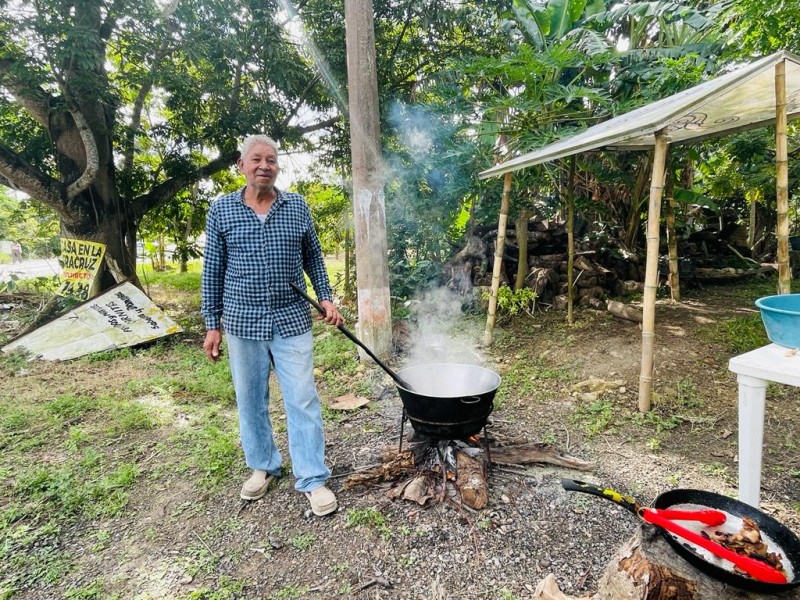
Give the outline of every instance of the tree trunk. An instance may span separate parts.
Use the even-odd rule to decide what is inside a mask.
[[[80,239],[105,244],[106,248],[103,263],[97,274],[91,296],[95,295],[123,280],[130,280],[136,287],[141,287],[136,271],[135,230],[130,220],[117,218],[121,215],[111,215],[100,221],[91,232],[84,227],[77,227],[73,229],[62,221],[61,236],[65,238]]]
[[[529,210],[522,208],[517,219],[515,232],[519,255],[515,284],[515,290],[518,290],[525,286],[525,281],[528,271],[528,230]]]
[[[787,294],[791,292],[791,283],[792,275],[789,258],[788,183],[787,101],[786,80],[786,61],[784,60],[775,65],[776,126],[776,190],[777,224],[776,230],[777,244],[778,279],[778,294]]]
[[[641,161],[637,176],[636,183],[631,193],[631,202],[626,222],[626,228],[625,243],[627,248],[633,248],[635,243],[638,232],[641,219],[642,206],[649,173],[653,158],[652,153],[647,153],[645,158]]]
[[[373,8],[371,0],[345,0],[346,42],[353,186],[353,205],[356,253],[356,270],[358,286],[358,330],[362,341],[378,355],[388,355],[392,349],[391,309],[387,255],[387,243],[381,150]]]
[[[670,288],[671,298],[674,302],[680,302],[680,291],[679,268],[677,239],[675,233],[675,211],[674,188],[674,173],[668,161],[668,170],[665,183],[665,200],[664,204],[665,210],[666,232],[668,248],[669,262],[669,270],[668,283]]]
[[[568,252],[567,271],[567,318],[569,326],[573,324],[574,284],[574,258],[575,252],[574,229],[574,183],[576,167],[576,156],[572,155],[570,163],[568,185],[566,196],[567,200],[567,230],[568,236],[567,248]]]

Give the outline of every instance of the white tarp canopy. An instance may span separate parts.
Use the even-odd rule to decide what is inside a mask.
[[[781,51],[709,81],[594,126],[582,132],[529,153],[514,158],[480,173],[480,179],[504,175],[504,186],[498,225],[498,236],[484,344],[491,344],[511,190],[511,177],[513,172],[527,167],[589,151],[605,149],[653,150],[653,163],[648,211],[646,272],[643,298],[642,355],[639,395],[639,407],[643,412],[649,410],[653,371],[655,304],[658,280],[659,222],[666,167],[666,155],[670,145],[692,142],[771,124],[776,124],[776,186],[779,293],[789,293],[791,276],[788,254],[788,159],[786,123],[800,116],[800,57],[785,51]]]
[[[774,68],[778,62],[785,61],[788,120],[800,117],[800,57],[785,51],[781,51],[706,82],[594,126],[578,134],[509,160],[479,174],[480,179],[501,175],[534,165],[588,151],[602,149],[652,149],[655,143],[655,133],[666,128],[666,137],[671,145],[699,140],[774,123],[776,106],[774,78]]]

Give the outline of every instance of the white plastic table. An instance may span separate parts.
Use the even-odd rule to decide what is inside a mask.
[[[760,489],[766,392],[769,381],[800,387],[800,353],[793,354],[788,348],[771,344],[732,358],[729,362],[729,370],[737,374],[738,390],[739,500],[758,508],[760,503]]]

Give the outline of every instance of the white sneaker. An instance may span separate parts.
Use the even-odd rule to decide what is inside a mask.
[[[311,491],[306,493],[306,497],[309,499],[313,513],[317,516],[323,516],[334,512],[338,506],[337,500],[333,492],[323,485]]]
[[[251,477],[245,481],[241,489],[240,497],[245,500],[257,500],[263,497],[268,490],[271,484],[277,478],[263,470],[253,470]]]

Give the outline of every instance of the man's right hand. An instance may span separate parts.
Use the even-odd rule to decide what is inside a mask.
[[[204,351],[209,360],[213,362],[218,361],[221,355],[221,351],[220,346],[222,337],[220,329],[213,329],[207,331],[203,346]]]

